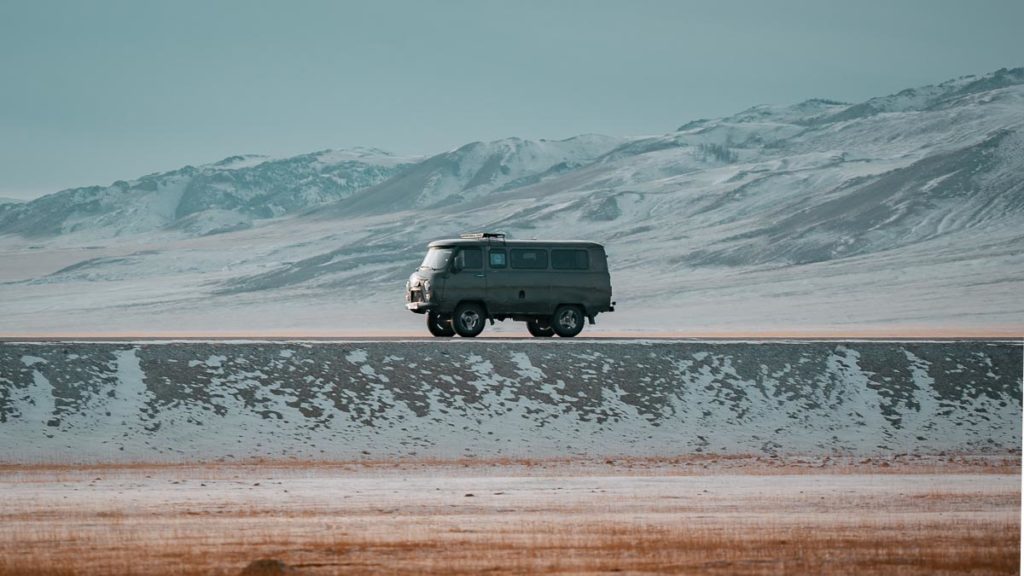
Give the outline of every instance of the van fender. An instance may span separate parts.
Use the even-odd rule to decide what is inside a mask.
[[[483,308],[484,312],[486,318],[490,320],[491,325],[495,324],[494,323],[494,319],[491,314],[486,303],[482,300],[476,299],[467,299],[458,301],[452,309],[452,313],[454,313],[454,310],[464,303],[474,303],[479,305]]]

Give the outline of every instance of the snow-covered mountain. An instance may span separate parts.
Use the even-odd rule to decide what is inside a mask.
[[[197,167],[189,166],[169,172],[153,174],[129,181],[118,181],[106,187],[96,186],[66,190],[17,206],[6,206],[0,210],[0,233],[15,233],[29,237],[75,234],[93,238],[147,232],[163,229],[180,230],[192,235],[219,233],[248,228],[255,219],[272,218],[345,198],[359,190],[387,180],[419,159],[397,157],[377,149],[357,148],[348,150],[329,150],[283,159],[273,159],[256,155],[233,156],[212,164]]]
[[[354,195],[328,212],[339,214],[358,212],[383,213],[412,208],[435,208],[456,205],[495,194],[500,197],[503,192],[549,180],[589,164],[625,141],[625,139],[598,135],[584,135],[559,141],[542,140],[534,141],[513,138],[492,142],[474,142],[454,150],[431,157],[398,176]]]
[[[560,141],[506,140],[475,144],[413,162],[374,153],[357,162],[320,161],[324,153],[271,162],[239,157],[228,163],[167,173],[153,191],[139,187],[146,178],[105,188],[67,191],[22,205],[0,205],[0,293],[7,330],[71,331],[112,314],[123,330],[418,330],[420,321],[401,307],[401,285],[430,240],[472,230],[506,231],[511,237],[586,238],[608,245],[619,312],[601,319],[600,326],[623,330],[837,330],[893,326],[925,330],[1024,331],[1024,190],[1024,69],[1018,68],[916,88],[854,104],[815,99],[788,106],[758,106],[724,118],[691,121],[666,134],[627,139],[585,135]],[[200,235],[224,230],[211,240]],[[171,325],[153,323],[173,316]]]

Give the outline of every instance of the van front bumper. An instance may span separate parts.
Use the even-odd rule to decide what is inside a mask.
[[[429,310],[437,307],[437,303],[433,303],[423,302],[418,301],[416,302],[410,302],[406,303],[406,308],[414,313],[421,314],[425,313]]]

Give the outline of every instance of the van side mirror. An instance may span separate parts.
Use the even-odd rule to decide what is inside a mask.
[[[464,269],[464,252],[460,251],[456,255],[452,262],[451,269],[452,273],[455,274],[459,273],[460,271]]]

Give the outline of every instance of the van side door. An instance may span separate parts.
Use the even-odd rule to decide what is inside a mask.
[[[517,313],[547,315],[552,314],[555,306],[550,300],[550,288],[549,257],[547,248],[533,247],[511,247],[509,251],[509,262],[512,281],[510,282],[513,311]]]
[[[452,259],[451,272],[446,282],[445,293],[445,299],[453,307],[463,301],[474,301],[485,302],[487,298],[487,276],[483,264],[483,250],[479,247],[459,247]]]

